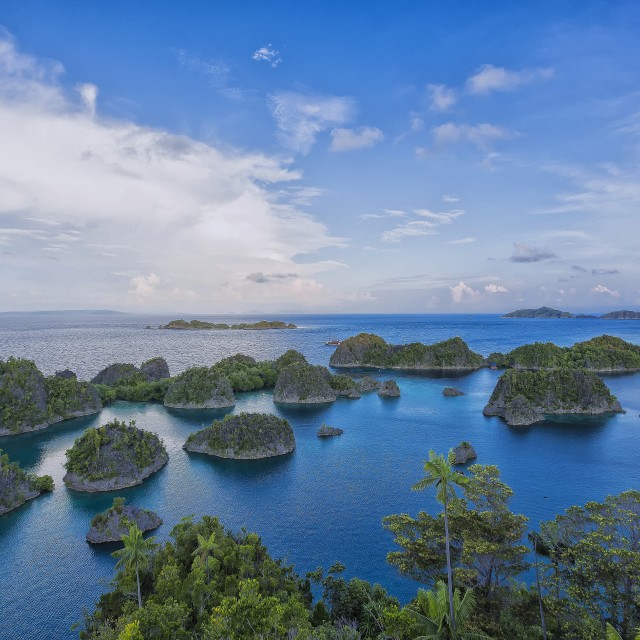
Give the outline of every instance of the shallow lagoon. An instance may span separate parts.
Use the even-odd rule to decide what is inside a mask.
[[[290,420],[298,447],[290,456],[264,461],[224,461],[182,451],[187,435],[224,413],[212,411],[184,412],[152,404],[116,403],[97,416],[55,425],[44,431],[0,440],[0,446],[31,471],[53,475],[57,489],[0,519],[0,582],[1,638],[75,638],[69,627],[81,618],[82,607],[90,607],[113,574],[112,546],[93,548],[84,539],[91,516],[109,506],[114,495],[123,495],[138,505],[156,510],[166,522],[156,533],[165,540],[172,526],[185,514],[216,514],[228,528],[246,527],[260,534],[274,556],[286,558],[301,573],[339,560],[347,564],[347,573],[379,582],[404,601],[413,596],[418,585],[400,576],[384,560],[392,545],[391,537],[380,526],[383,515],[437,509],[431,494],[410,492],[430,448],[443,452],[463,439],[473,442],[481,463],[497,464],[515,492],[513,508],[530,516],[532,526],[569,506],[639,485],[640,451],[640,375],[610,376],[605,379],[628,413],[619,416],[564,420],[526,428],[510,428],[497,418],[486,418],[480,413],[500,372],[485,370],[462,376],[393,375],[403,391],[399,400],[382,400],[375,394],[316,407],[276,408],[269,392],[240,393],[235,411],[271,411]],[[240,351],[260,359],[277,356],[289,348],[299,348],[311,361],[326,364],[332,351],[323,341],[369,330],[392,342],[434,341],[458,335],[483,354],[542,339],[565,345],[607,332],[640,343],[640,323],[591,320],[506,320],[491,316],[309,316],[284,318],[304,327],[295,331],[245,332],[181,332],[144,330],[145,326],[171,319],[134,316],[96,317],[0,317],[0,356],[30,356],[47,373],[69,366],[87,378],[112,361],[140,361],[157,354],[166,356],[174,374],[191,364],[206,364]],[[168,465],[140,486],[114,493],[87,495],[67,491],[62,484],[64,452],[84,429],[115,418],[132,420],[163,437],[171,456]],[[315,432],[322,422],[345,429],[344,436],[318,440]],[[447,399],[440,394],[448,384],[462,388],[466,396]]]

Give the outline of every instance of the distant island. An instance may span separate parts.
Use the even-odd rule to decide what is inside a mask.
[[[502,316],[504,318],[574,318],[581,319],[588,318],[609,319],[636,320],[640,319],[640,312],[625,310],[613,311],[600,316],[584,314],[579,314],[575,315],[569,312],[555,309],[544,306],[537,309],[522,309],[513,311]]]
[[[171,320],[168,324],[158,327],[161,329],[186,330],[227,330],[231,329],[244,330],[290,329],[297,329],[295,324],[278,321],[268,321],[264,320],[254,323],[241,323],[237,324],[215,323],[194,319],[196,320],[187,321],[183,319]]]

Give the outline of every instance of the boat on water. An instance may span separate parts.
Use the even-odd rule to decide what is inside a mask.
[[[332,339],[324,343],[328,346],[336,346],[340,344],[341,342],[340,340],[333,338]]]

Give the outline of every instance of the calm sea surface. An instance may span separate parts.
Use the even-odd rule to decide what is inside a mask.
[[[482,370],[466,375],[452,377],[374,373],[379,379],[396,378],[403,394],[399,400],[382,400],[374,394],[315,407],[289,408],[274,405],[269,392],[240,393],[234,411],[272,412],[291,421],[298,447],[290,456],[264,461],[224,461],[186,453],[181,447],[189,434],[223,415],[219,411],[173,411],[156,404],[115,403],[96,416],[60,423],[38,433],[0,438],[0,447],[30,472],[53,475],[57,489],[0,518],[0,638],[51,639],[78,637],[70,628],[95,601],[113,575],[112,547],[91,547],[84,540],[92,516],[110,505],[115,494],[126,496],[130,502],[157,511],[165,523],[155,532],[162,541],[183,515],[216,514],[229,529],[247,528],[260,534],[272,554],[294,564],[300,574],[340,559],[347,567],[347,574],[378,582],[404,602],[413,596],[419,585],[399,575],[384,560],[394,544],[381,525],[383,515],[438,510],[432,493],[411,493],[430,448],[443,453],[464,439],[473,442],[480,463],[499,465],[505,481],[514,488],[513,509],[528,516],[533,527],[571,505],[640,486],[640,375],[608,376],[605,380],[628,413],[605,418],[571,419],[525,428],[510,428],[497,418],[484,418],[481,412],[500,372]],[[367,330],[393,343],[433,342],[458,335],[482,355],[535,341],[551,341],[563,346],[606,333],[640,345],[640,321],[502,319],[494,315],[364,316],[283,316],[301,328],[294,331],[222,331],[178,332],[145,329],[171,320],[169,316],[109,315],[0,315],[0,355],[32,358],[45,374],[69,367],[85,380],[113,361],[139,363],[158,354],[166,357],[173,375],[192,365],[207,365],[239,351],[260,360],[273,358],[294,347],[314,363],[327,365],[333,349],[323,343]],[[113,493],[86,495],[67,490],[63,483],[65,452],[85,428],[116,419],[135,419],[139,426],[161,435],[171,456],[168,465],[140,486]],[[321,422],[345,429],[344,436],[325,440],[315,437]],[[447,385],[460,387],[466,396],[445,399],[440,392]],[[256,321],[253,317],[217,318],[221,322]]]

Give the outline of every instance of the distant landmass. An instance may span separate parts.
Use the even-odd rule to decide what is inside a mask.
[[[575,315],[569,312],[555,309],[544,306],[537,309],[520,309],[503,315],[504,318],[574,318],[581,319],[588,318],[611,319],[634,320],[640,320],[640,312],[625,310],[617,311],[613,311],[600,316],[595,315],[581,314]]]
[[[71,309],[67,310],[47,310],[25,311],[6,311],[0,312],[0,315],[67,315],[71,314],[98,315],[128,315],[127,312],[105,309]]]
[[[291,323],[286,323],[282,321],[261,321],[254,323],[227,324],[225,323],[213,323],[200,320],[192,320],[189,322],[181,319],[171,321],[167,324],[159,327],[161,329],[186,330],[226,330],[231,329],[254,330],[279,329],[295,329],[298,327]]]

